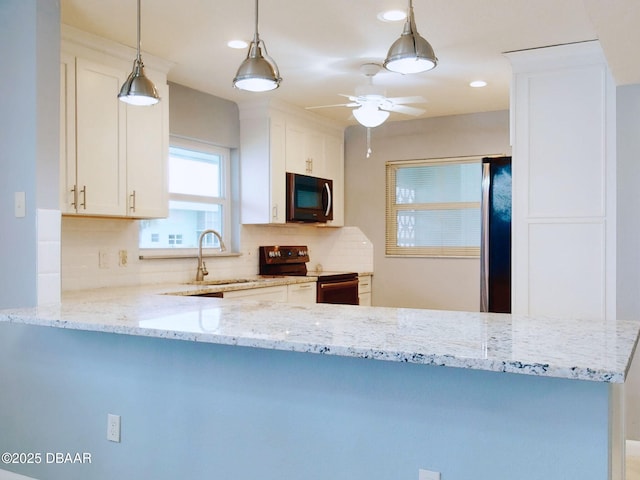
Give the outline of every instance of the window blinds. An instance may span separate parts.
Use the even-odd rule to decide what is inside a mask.
[[[482,157],[457,157],[459,158],[386,162],[387,179],[386,188],[386,255],[419,256],[479,257],[481,222],[480,209],[482,172],[481,167]]]

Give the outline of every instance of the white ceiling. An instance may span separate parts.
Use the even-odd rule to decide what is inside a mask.
[[[278,64],[283,80],[279,89],[268,93],[252,93],[235,90],[230,83],[247,50],[235,50],[225,46],[228,39],[252,40],[254,27],[254,0],[142,0],[142,50],[146,52],[173,62],[168,80],[236,102],[266,94],[300,107],[342,103],[345,99],[337,94],[353,94],[356,87],[367,82],[359,70],[361,64],[369,62],[382,63],[389,47],[401,33],[403,23],[386,23],[377,19],[377,13],[393,8],[406,10],[407,0],[260,0],[259,32],[271,55]],[[507,109],[509,100],[510,67],[502,52],[600,39],[618,85],[640,82],[640,60],[636,52],[640,41],[640,0],[413,0],[418,32],[431,43],[440,63],[433,71],[405,76],[383,70],[374,78],[374,83],[384,87],[388,96],[423,96],[427,103],[418,106],[425,109],[427,117]],[[62,22],[132,47],[136,44],[136,0],[61,0]],[[334,107],[314,111],[346,125],[356,123],[346,107]],[[477,79],[487,80],[489,86],[479,89],[470,88],[467,83]],[[393,113],[390,120],[405,120],[413,117]]]

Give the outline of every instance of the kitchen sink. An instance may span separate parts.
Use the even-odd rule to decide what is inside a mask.
[[[253,282],[256,280],[246,279],[213,279],[209,280],[196,281],[188,282],[188,284],[193,285],[204,285],[215,286],[236,284]]]

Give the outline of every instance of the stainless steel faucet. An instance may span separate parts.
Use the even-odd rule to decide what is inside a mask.
[[[209,275],[202,257],[202,248],[203,240],[205,235],[210,233],[214,235],[218,238],[220,246],[220,253],[226,250],[225,246],[220,233],[215,230],[211,229],[206,229],[200,234],[199,239],[198,264],[196,277],[196,281],[204,281],[204,276]]]

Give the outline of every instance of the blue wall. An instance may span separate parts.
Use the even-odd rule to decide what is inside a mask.
[[[59,209],[58,181],[59,159],[59,82],[60,78],[59,57],[59,3],[48,0],[2,0],[0,4],[0,56],[3,66],[0,82],[0,111],[4,117],[0,120],[0,142],[2,149],[0,157],[0,227],[2,231],[0,245],[0,308],[35,305],[37,301],[37,251],[36,208]],[[14,214],[14,192],[26,192],[26,217],[17,219]]]
[[[0,467],[43,480],[215,478],[241,480],[322,480],[416,480],[420,467],[441,472],[445,480],[482,480],[510,478],[526,480],[578,478],[582,480],[608,479],[608,389],[606,384],[286,352],[0,323],[0,435],[0,452],[91,452],[91,465],[41,465]],[[106,414],[122,415],[122,443],[106,441]]]

